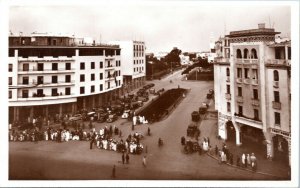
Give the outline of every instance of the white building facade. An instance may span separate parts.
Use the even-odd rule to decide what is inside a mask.
[[[239,31],[234,31],[225,37],[220,39],[219,46],[216,48],[218,56],[215,60],[214,69],[215,85],[214,83],[215,95],[215,107],[218,111],[218,134],[222,139],[235,141],[238,146],[246,142],[254,144],[265,149],[266,156],[286,162],[290,164],[291,121],[291,115],[290,111],[291,107],[290,72],[291,47],[289,41],[282,43],[275,43],[275,35],[280,33],[274,31],[274,29],[265,28],[263,24],[259,24],[259,28],[255,29]]]
[[[118,45],[77,45],[74,38],[67,36],[42,35],[36,36],[9,36],[9,43],[9,118],[10,122],[42,116],[52,116],[56,114],[73,114],[82,109],[91,109],[106,104],[117,96],[121,94],[120,88],[122,87],[121,50]]]

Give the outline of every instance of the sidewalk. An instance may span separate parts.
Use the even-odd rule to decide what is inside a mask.
[[[272,176],[277,178],[281,180],[290,180],[290,168],[287,164],[283,164],[278,161],[271,161],[265,157],[266,153],[264,146],[258,147],[254,144],[242,144],[241,146],[237,146],[234,141],[225,141],[217,138],[218,132],[218,122],[217,117],[211,116],[211,114],[207,114],[205,119],[203,119],[200,125],[201,135],[201,141],[205,137],[209,137],[210,141],[211,149],[207,154],[213,159],[219,162],[219,157],[215,153],[215,146],[217,145],[218,149],[222,149],[222,145],[225,143],[230,152],[233,154],[233,165],[225,164],[231,166],[234,168],[238,168],[243,169],[252,173],[257,173]],[[250,167],[246,168],[240,167],[237,166],[237,156],[241,157],[243,153],[248,154],[254,153],[257,159],[257,171],[253,172]],[[210,112],[215,107],[211,104],[209,108]],[[241,159],[240,162],[241,165]]]

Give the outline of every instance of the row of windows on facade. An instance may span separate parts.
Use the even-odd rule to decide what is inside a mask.
[[[258,58],[257,54],[256,49],[253,48],[253,50],[252,48],[250,52],[246,47],[243,51],[243,53],[242,55],[242,51],[239,49],[236,50],[236,58],[239,58],[250,59],[248,58],[252,59],[256,59]]]
[[[279,112],[274,112],[274,117],[275,125],[279,126],[281,125],[280,114]],[[259,121],[259,110],[257,109],[253,109],[254,114],[254,118],[252,119]],[[243,115],[243,106],[240,106],[239,104],[238,109],[238,115],[241,116]],[[227,112],[231,112],[231,103],[229,102],[227,102]]]
[[[113,73],[108,73],[106,77],[107,78],[112,78],[118,76],[122,75],[121,74],[121,71],[119,70],[120,71],[116,71]],[[85,74],[81,74],[80,77],[80,82],[85,82]],[[91,74],[91,81],[95,81],[95,74]],[[103,78],[103,73],[100,73],[99,76],[99,80],[102,80]]]
[[[136,67],[135,69],[134,67],[134,72],[140,72],[144,71],[144,67]]]
[[[42,63],[37,63],[37,68],[33,67],[35,68],[29,69],[29,63],[23,63],[22,65],[22,69],[19,70],[24,71],[42,71],[46,70],[44,68],[44,64]],[[59,70],[58,67],[58,63],[52,63],[51,71],[52,70]],[[65,63],[65,68],[60,70],[71,70],[71,63]],[[12,72],[13,70],[13,64],[9,64],[8,69],[9,72]]]
[[[275,81],[279,81],[279,72],[276,70],[274,70],[273,73],[273,80]],[[245,79],[249,79],[250,77],[249,70],[251,69],[247,68],[244,68],[244,77]],[[253,79],[258,79],[258,73],[257,69],[252,69],[252,74],[251,74]],[[237,68],[237,76],[238,78],[242,78],[242,68]],[[230,71],[228,67],[226,70],[226,76],[230,77]]]
[[[144,60],[134,60],[134,64],[144,64]]]
[[[71,95],[71,88],[66,86],[64,94],[63,92],[58,92],[58,88],[52,88],[51,91],[51,95],[49,96],[56,96]],[[49,95],[46,96],[43,91],[43,89],[37,89],[35,93],[32,94],[32,97],[48,97]],[[29,90],[22,90],[22,98],[28,98],[29,96]],[[12,97],[12,92],[13,91],[9,90],[9,99],[13,98]]]
[[[80,94],[85,94],[85,87],[83,86],[81,87],[80,88]],[[94,93],[95,91],[95,86],[93,85],[91,86],[90,87],[90,93]],[[121,84],[120,80],[116,81],[115,82],[115,86],[117,87],[121,85]],[[107,88],[105,89],[109,89],[113,88],[110,84],[110,82],[107,83]],[[103,91],[103,84],[100,84],[99,89],[99,91]]]
[[[134,51],[144,51],[144,45],[134,45]]]
[[[113,66],[119,67],[121,66],[121,62],[120,60],[116,60],[116,62],[114,66],[113,62],[109,61],[107,61],[107,64],[105,66],[106,68],[111,67],[115,67]],[[80,65],[80,70],[85,70],[85,62],[81,62]],[[90,67],[90,69],[95,69],[95,62],[91,62]],[[103,61],[99,62],[99,68],[102,69],[103,67],[103,62],[101,62]]]
[[[46,56],[48,56],[56,58],[62,56],[72,57],[76,55],[76,49],[70,48],[20,48],[22,49],[14,48],[9,48],[9,57],[14,57],[15,53],[15,50],[18,50],[18,56],[21,57],[25,58],[32,57],[37,57],[42,58]],[[89,48],[82,48],[84,49],[79,49],[79,56],[105,56],[111,56],[120,55],[120,49],[109,49]]]
[[[274,97],[274,102],[280,102],[280,95],[279,91],[273,91]],[[253,99],[259,100],[258,99],[258,89],[253,89]],[[238,96],[241,97],[243,96],[242,91],[242,87],[238,87]],[[230,85],[226,85],[226,93],[229,94],[230,94]]]
[[[144,56],[144,52],[142,52],[134,51],[134,57],[143,57]]]

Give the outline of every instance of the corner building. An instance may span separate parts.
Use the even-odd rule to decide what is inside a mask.
[[[118,45],[104,45],[77,43],[75,38],[71,36],[67,36],[43,34],[35,34],[28,36],[9,36],[9,43],[9,120],[11,124],[14,121],[43,116],[42,117],[66,114],[73,114],[82,109],[91,109],[108,103],[119,95],[122,84],[121,59],[121,50]]]
[[[214,73],[215,81],[214,85],[215,93],[215,107],[218,111],[218,134],[222,139],[234,141],[237,145],[246,144],[253,144],[265,151],[266,156],[290,165],[291,145],[291,96],[290,83],[291,75],[290,71],[291,51],[291,41],[277,42],[275,35],[280,34],[273,29],[265,28],[264,24],[259,24],[258,29],[254,29],[238,31],[234,31],[219,40],[216,44],[216,48],[218,56],[215,60],[214,67]]]

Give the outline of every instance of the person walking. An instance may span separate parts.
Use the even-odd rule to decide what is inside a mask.
[[[239,168],[240,164],[240,158],[237,154],[237,162],[236,163],[238,164],[236,164]]]
[[[125,156],[123,151],[122,158],[122,164],[126,163],[125,162]]]
[[[248,156],[245,156],[245,167],[246,169],[248,164],[247,157]]]
[[[144,156],[142,160],[143,166],[146,167],[146,156]]]
[[[246,159],[244,152],[242,155],[242,164],[244,168],[245,166],[245,157]]]
[[[247,162],[248,164],[246,165],[251,166],[250,154],[247,154]]]
[[[148,135],[149,137],[151,133],[150,132],[150,127],[148,127]]]
[[[126,164],[129,164],[129,156],[127,152],[126,154],[126,159],[125,157],[126,161]]]
[[[114,164],[112,171],[112,178],[115,178],[116,176],[116,168]]]

